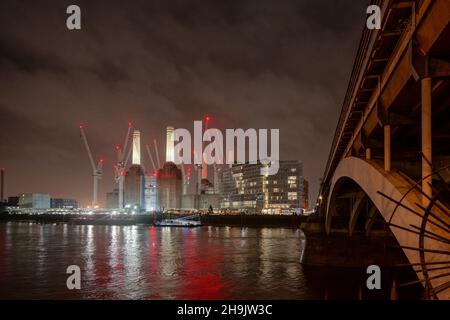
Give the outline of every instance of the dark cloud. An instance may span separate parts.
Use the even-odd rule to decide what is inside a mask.
[[[3,0],[0,5],[0,108],[2,131],[0,146],[0,163],[8,168],[8,194],[30,191],[45,191],[59,196],[74,197],[86,204],[90,198],[90,176],[88,160],[78,135],[78,122],[85,122],[90,141],[97,156],[103,155],[112,164],[114,144],[122,142],[128,120],[132,119],[142,131],[144,143],[158,138],[162,151],[165,125],[191,128],[193,121],[207,113],[212,114],[219,128],[281,128],[281,157],[285,159],[301,159],[314,196],[325,164],[364,20],[367,1],[342,0],[248,1],[244,0],[202,1],[23,1]],[[73,3],[80,5],[82,12],[82,31],[70,31],[65,28],[66,7]],[[102,194],[113,187],[112,171],[108,165],[101,187]]]

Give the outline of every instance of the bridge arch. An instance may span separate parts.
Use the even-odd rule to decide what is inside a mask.
[[[325,227],[327,234],[330,234],[332,225],[333,217],[336,216],[336,198],[340,190],[347,181],[354,183],[364,192],[363,197],[367,197],[373,204],[380,213],[384,220],[391,223],[390,229],[397,241],[403,248],[405,255],[411,264],[420,264],[420,251],[404,247],[417,248],[419,243],[419,236],[396,226],[407,228],[411,228],[412,225],[420,226],[421,222],[421,218],[400,206],[396,208],[396,204],[377,192],[380,191],[386,195],[393,199],[399,200],[403,198],[402,203],[408,207],[418,212],[421,212],[416,203],[421,203],[422,197],[418,190],[410,190],[412,185],[409,179],[395,171],[387,172],[376,162],[372,160],[368,160],[355,157],[348,157],[341,160],[336,169],[332,178],[326,206]],[[349,216],[349,229],[350,235],[355,222],[361,209],[355,209]],[[437,249],[448,250],[443,243],[428,239],[430,247]],[[427,251],[427,261],[440,261],[443,257]],[[420,272],[416,272],[420,280],[423,280],[423,274]],[[432,286],[438,285],[442,282],[438,278]],[[355,206],[359,207],[360,203]]]

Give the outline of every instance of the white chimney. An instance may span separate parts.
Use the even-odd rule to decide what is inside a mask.
[[[168,126],[167,129],[166,148],[166,162],[174,162],[174,127]]]
[[[132,164],[135,165],[141,165],[140,143],[140,131],[138,130],[134,130],[133,133],[133,140],[132,159]]]

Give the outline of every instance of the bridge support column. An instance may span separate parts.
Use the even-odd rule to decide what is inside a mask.
[[[370,232],[375,221],[376,214],[378,211],[376,207],[377,206],[372,205],[369,210],[369,211],[366,222],[365,223],[365,232],[367,238],[370,234]]]
[[[371,149],[370,148],[366,148],[366,159],[369,160],[371,159]]]
[[[385,125],[384,128],[384,167],[385,171],[389,172],[391,169],[391,132],[390,125]]]
[[[353,234],[356,224],[357,221],[360,214],[363,209],[366,202],[367,196],[364,194],[359,194],[356,201],[353,205],[353,208],[350,216],[349,225],[348,230],[349,228],[349,236],[351,237]]]
[[[429,200],[425,195],[431,197],[432,195],[432,175],[431,177],[432,169],[431,165],[432,161],[432,121],[431,116],[432,100],[431,96],[432,92],[432,80],[429,76],[421,80],[421,100],[422,104],[421,113],[421,122],[422,126],[421,130],[422,150],[423,157],[422,158],[422,192],[425,194],[422,199],[422,203],[425,207],[428,206]]]

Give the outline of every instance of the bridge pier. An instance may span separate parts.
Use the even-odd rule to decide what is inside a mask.
[[[373,264],[386,267],[392,267],[395,265],[409,263],[401,248],[397,248],[398,244],[395,238],[387,232],[372,232],[368,238],[364,232],[360,233],[355,233],[350,237],[347,228],[337,229],[333,229],[330,235],[327,235],[323,228],[323,224],[310,222],[301,226],[305,236],[305,244],[301,258],[301,263],[306,266],[339,267],[357,268],[366,267]]]

